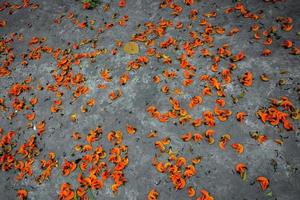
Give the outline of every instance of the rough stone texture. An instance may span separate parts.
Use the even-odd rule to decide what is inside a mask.
[[[280,39],[269,48],[274,52],[270,57],[260,57],[263,46],[260,42],[248,42],[253,40],[249,28],[254,22],[235,15],[224,15],[222,10],[234,5],[230,0],[195,1],[194,7],[184,7],[183,13],[179,17],[171,18],[169,9],[159,10],[160,0],[128,0],[125,8],[119,9],[116,1],[102,1],[111,3],[109,12],[103,14],[101,6],[93,10],[83,10],[79,1],[67,0],[35,1],[40,4],[38,10],[22,9],[9,16],[6,11],[0,12],[0,19],[7,19],[7,26],[0,31],[3,36],[12,32],[24,33],[24,41],[14,42],[14,51],[18,55],[27,50],[27,43],[34,36],[47,38],[46,44],[52,47],[68,48],[67,42],[78,42],[84,38],[98,38],[98,46],[110,50],[114,47],[114,40],[119,39],[125,42],[130,41],[132,34],[136,33],[137,25],[150,21],[158,22],[161,18],[172,19],[174,24],[180,20],[184,23],[189,23],[188,13],[193,8],[199,10],[199,14],[214,10],[221,14],[216,19],[212,19],[213,25],[220,25],[228,30],[236,25],[242,31],[233,37],[219,36],[215,37],[215,46],[228,42],[234,54],[242,50],[246,53],[246,59],[238,64],[238,68],[233,74],[233,82],[226,86],[227,99],[227,108],[232,109],[234,114],[238,111],[246,111],[248,115],[244,123],[238,122],[233,116],[225,123],[218,123],[214,129],[217,135],[215,144],[210,145],[205,142],[198,144],[182,142],[179,135],[195,129],[190,125],[180,126],[171,122],[161,123],[149,116],[146,111],[147,105],[155,105],[162,112],[170,109],[169,96],[160,93],[161,85],[152,84],[152,77],[162,72],[164,68],[177,69],[181,68],[173,53],[172,57],[174,62],[169,67],[156,59],[151,58],[149,63],[137,71],[130,71],[131,79],[122,89],[124,95],[112,103],[108,98],[108,91],[118,86],[118,78],[125,69],[128,61],[136,58],[136,55],[127,55],[121,49],[115,57],[108,54],[97,57],[95,63],[90,63],[86,60],[82,62],[81,67],[74,67],[74,71],[81,71],[87,79],[85,83],[90,87],[89,95],[80,97],[74,104],[70,104],[71,92],[64,91],[62,111],[52,114],[49,108],[51,104],[50,98],[54,98],[54,94],[44,90],[40,92],[34,91],[21,95],[36,95],[40,100],[34,109],[37,114],[37,119],[46,119],[46,130],[42,138],[37,140],[39,148],[43,149],[33,166],[34,174],[40,174],[38,160],[45,157],[49,151],[55,151],[59,164],[66,158],[73,160],[80,154],[71,155],[76,142],[71,139],[72,132],[77,131],[86,134],[100,124],[105,133],[111,130],[125,130],[126,123],[134,124],[138,131],[134,136],[124,135],[124,143],[129,146],[129,164],[125,171],[128,181],[117,194],[111,193],[110,184],[105,184],[104,188],[94,193],[95,199],[121,199],[136,200],[145,199],[151,188],[156,188],[160,194],[159,199],[188,199],[186,189],[176,192],[166,174],[159,174],[151,164],[151,160],[155,153],[154,143],[155,139],[150,139],[145,136],[152,130],[158,130],[159,138],[170,137],[172,141],[172,149],[177,150],[187,158],[202,156],[202,161],[197,167],[198,173],[188,181],[188,185],[193,185],[198,191],[204,187],[217,199],[239,200],[244,199],[250,200],[259,199],[295,200],[300,199],[300,164],[299,121],[293,121],[296,130],[289,132],[285,131],[282,126],[276,127],[261,122],[256,116],[257,108],[269,106],[269,98],[278,98],[283,95],[288,97],[299,108],[299,97],[296,90],[299,86],[300,80],[299,56],[290,55],[287,50],[280,46]],[[67,181],[76,186],[76,172],[64,178],[59,168],[55,168],[49,180],[39,185],[34,181],[34,177],[29,177],[19,182],[15,181],[15,171],[1,172],[0,181],[1,200],[16,199],[16,190],[23,187],[29,191],[29,199],[37,200],[57,199],[60,184]],[[260,21],[264,28],[275,23],[276,16],[288,16],[294,19],[294,30],[290,32],[278,32],[279,38],[292,39],[299,48],[299,36],[295,33],[300,30],[300,1],[290,0],[272,4],[257,0],[242,2],[252,11],[263,10],[265,17]],[[21,81],[31,73],[33,77],[33,85],[39,83],[43,85],[54,82],[50,73],[56,66],[55,60],[46,54],[38,61],[30,61],[27,67],[16,64],[11,76],[0,79],[0,96],[9,99],[6,92],[14,82]],[[116,26],[102,34],[98,34],[88,28],[80,29],[73,24],[67,18],[63,18],[61,25],[54,24],[53,20],[71,9],[80,19],[96,20],[96,25],[100,25],[107,21],[112,21],[111,15],[116,12],[121,16],[126,14],[130,17],[126,27]],[[0,112],[0,125],[5,131],[16,130],[19,142],[34,134],[34,130],[26,128],[26,121],[22,112],[9,122],[6,118],[7,113]],[[239,156],[228,146],[227,151],[221,151],[217,145],[218,137],[226,133],[231,133],[233,141],[245,144],[245,153]],[[201,92],[204,84],[197,81],[191,86],[183,89],[184,95],[176,97],[187,108],[187,100]],[[196,76],[210,72],[210,60],[197,55],[189,61],[198,67]],[[103,91],[96,88],[97,84],[102,83],[98,72],[109,67],[114,78],[108,89]],[[253,184],[258,175],[268,176],[273,196],[268,198],[257,183]],[[213,98],[203,97],[203,104],[190,112],[191,116],[201,116],[201,111],[214,108]],[[253,86],[245,89],[239,82],[237,76],[249,70],[254,74]],[[234,171],[234,165],[239,162],[248,163],[247,181],[243,181]],[[188,30],[176,30],[171,27],[164,38],[171,35],[180,42],[189,38]],[[260,145],[249,137],[249,131],[258,131],[267,135],[270,140]],[[80,113],[80,106],[92,97],[97,99],[96,105],[86,113]],[[246,94],[236,105],[231,102],[230,94],[240,94],[243,90]],[[173,81],[168,81],[170,88],[179,87],[183,79],[180,72],[179,78]],[[75,112],[78,113],[78,121],[74,123],[70,122],[69,115]],[[259,77],[263,73],[269,74],[270,82],[262,82]],[[272,141],[281,136],[285,143],[281,146]],[[279,79],[287,79],[287,85],[278,86]],[[146,48],[140,44],[140,55],[144,55]],[[278,164],[275,172],[271,162],[273,158]],[[88,44],[81,51],[92,51]],[[205,131],[207,127],[201,126],[198,131]],[[280,70],[287,70],[288,74],[280,74]],[[17,56],[15,63],[21,61]],[[192,26],[197,30],[197,23]]]

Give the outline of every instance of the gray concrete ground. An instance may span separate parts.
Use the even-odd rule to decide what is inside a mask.
[[[42,200],[57,199],[61,184],[68,181],[75,190],[77,186],[78,167],[70,176],[64,177],[61,172],[61,165],[65,159],[73,161],[83,156],[74,150],[74,145],[81,143],[72,139],[72,132],[79,132],[86,136],[91,129],[102,126],[104,137],[95,143],[109,150],[112,146],[107,143],[105,136],[110,130],[121,130],[124,134],[123,143],[128,146],[129,163],[124,172],[127,181],[116,194],[111,191],[111,180],[106,181],[102,190],[92,191],[94,199],[124,199],[135,200],[146,199],[149,191],[154,188],[159,192],[159,200],[188,199],[187,186],[194,186],[198,198],[200,189],[205,189],[217,200],[250,200],[259,199],[296,200],[300,199],[300,165],[299,120],[290,119],[295,129],[287,132],[281,125],[273,126],[268,123],[263,124],[255,114],[260,107],[269,107],[271,98],[289,97],[295,108],[299,108],[300,60],[299,55],[292,55],[280,45],[284,39],[293,41],[295,47],[300,47],[299,35],[300,27],[300,1],[288,0],[275,3],[267,3],[261,0],[242,1],[251,12],[262,11],[263,19],[258,21],[242,18],[237,12],[225,15],[224,10],[235,5],[235,1],[227,0],[195,1],[193,6],[184,6],[183,1],[174,1],[184,8],[180,15],[174,17],[170,8],[159,9],[161,1],[153,0],[128,0],[125,8],[119,8],[116,1],[104,1],[94,10],[83,10],[80,1],[68,0],[35,0],[39,5],[38,9],[24,8],[15,11],[9,16],[9,8],[0,12],[0,20],[6,20],[7,26],[0,28],[1,37],[8,38],[10,33],[24,34],[24,40],[8,43],[16,57],[9,67],[11,74],[0,78],[0,96],[4,99],[7,110],[0,112],[0,126],[3,130],[2,135],[11,130],[16,132],[14,139],[17,143],[16,149],[32,135],[37,135],[36,142],[40,152],[32,166],[33,176],[26,176],[20,181],[16,181],[17,170],[1,171],[0,182],[0,200],[17,199],[17,190],[22,188],[28,190],[28,199]],[[205,140],[198,144],[191,141],[183,142],[179,136],[189,131],[205,132],[208,127],[203,124],[195,129],[189,122],[182,126],[172,123],[178,119],[171,119],[166,123],[162,123],[150,116],[146,111],[148,106],[155,105],[161,113],[170,110],[169,96],[176,97],[193,118],[201,117],[204,110],[213,110],[216,93],[214,89],[212,97],[203,97],[203,103],[192,110],[188,108],[188,102],[194,95],[200,95],[205,83],[197,81],[199,76],[205,74],[220,76],[210,70],[211,60],[200,56],[200,47],[193,58],[189,58],[189,62],[197,67],[194,85],[182,87],[183,73],[177,58],[184,50],[175,51],[173,47],[161,50],[158,43],[172,36],[181,46],[184,41],[192,41],[187,26],[190,22],[189,13],[193,8],[199,11],[198,18],[192,25],[191,29],[200,32],[204,29],[198,24],[202,14],[212,11],[217,11],[217,17],[208,19],[212,24],[224,27],[227,33],[232,27],[238,27],[241,31],[234,36],[214,35],[214,47],[209,48],[215,53],[217,48],[227,42],[233,54],[244,51],[246,55],[245,59],[237,63],[238,68],[232,72],[232,82],[224,87],[226,95],[226,108],[232,110],[232,116],[225,122],[216,121],[215,132],[215,143],[210,145]],[[57,98],[53,92],[46,90],[37,90],[38,83],[46,88],[48,84],[55,84],[52,74],[59,72],[56,59],[44,52],[39,60],[28,60],[28,66],[21,66],[21,54],[30,52],[28,44],[32,37],[47,38],[42,44],[53,48],[72,49],[72,45],[86,39],[96,39],[97,49],[107,48],[108,53],[96,57],[94,62],[82,58],[80,66],[72,66],[73,74],[80,72],[85,78],[83,85],[89,86],[89,92],[73,102],[72,94],[74,87],[70,90],[62,86],[58,90],[63,92],[61,110],[51,114],[50,107]],[[161,18],[172,20],[174,25],[166,30],[166,35],[156,41],[156,48],[160,51],[172,57],[172,65],[163,64],[161,59],[149,56],[149,63],[137,70],[128,71],[131,78],[125,86],[119,86],[119,76],[126,71],[126,66],[129,61],[146,54],[146,47],[143,42],[138,42],[140,50],[137,55],[126,54],[121,47],[113,57],[110,52],[115,47],[115,40],[130,41],[132,35],[145,30],[143,24],[150,21],[157,25]],[[176,191],[167,174],[159,173],[152,164],[152,158],[160,152],[154,146],[154,142],[165,137],[170,137],[173,151],[177,152],[188,160],[197,156],[203,157],[201,163],[196,166],[197,174],[189,179],[184,189]],[[15,97],[9,95],[8,91],[15,82],[22,83],[31,73],[32,81],[29,85],[35,87],[27,92],[22,92],[17,98],[26,100],[26,106],[32,96],[38,97],[38,103],[33,107],[19,111],[11,120],[6,117],[15,110],[10,104]],[[264,48],[263,39],[256,41],[250,28],[253,23],[259,23],[262,28],[277,26],[278,30],[273,37],[273,44],[268,47],[272,52],[271,56],[264,57],[260,55]],[[55,151],[58,167],[54,168],[49,179],[39,184],[34,180],[41,172],[39,161],[47,158],[48,151]],[[24,116],[35,110],[36,118],[32,121],[33,125],[42,120],[46,122],[45,130],[42,136],[38,136],[35,129],[27,127],[29,122]],[[280,16],[293,18],[293,31],[283,32],[275,19]],[[110,69],[112,78],[106,90],[97,89],[97,85],[104,82],[98,74],[104,69]],[[104,27],[105,23],[116,23],[123,15],[128,15],[129,19],[124,27],[117,25],[101,33],[97,33],[98,27]],[[253,87],[245,87],[238,81],[245,71],[253,72]],[[235,171],[235,165],[240,162],[247,164],[247,179],[243,181]],[[78,20],[88,22],[88,28],[79,28],[66,16],[68,11],[73,11]],[[265,134],[269,139],[260,145],[248,135],[254,131]],[[232,138],[224,151],[220,150],[218,144],[220,137],[229,132]],[[269,188],[264,193],[255,179],[259,176],[266,176],[270,182]],[[171,90],[168,95],[161,92],[161,87],[167,83],[172,91],[176,87],[183,89],[184,95],[175,95]],[[79,108],[91,98],[96,98],[96,105],[83,114]],[[163,69],[177,70],[178,77],[173,80],[167,79],[162,76]],[[121,87],[123,96],[113,101],[108,98],[108,92]],[[230,146],[231,142],[244,144],[245,150],[244,154],[237,154]],[[240,111],[248,113],[245,120],[242,124],[235,119],[235,114]],[[138,131],[133,135],[127,135],[126,124],[133,124]],[[94,50],[88,43],[73,52],[90,52]],[[243,92],[244,96],[237,103],[233,103],[231,95],[237,96]],[[158,132],[157,138],[146,138],[151,129]],[[162,82],[154,85],[152,77],[156,75],[160,75]],[[184,23],[183,29],[178,30],[173,27],[179,20]],[[227,67],[228,58],[221,60],[219,69]],[[270,80],[265,82],[260,79],[262,73],[268,74]],[[102,8],[105,3],[110,3],[110,9],[104,13]],[[77,113],[77,122],[70,121],[70,115]],[[275,144],[274,139],[283,139],[283,145]],[[1,52],[1,63],[6,57],[5,52]],[[60,24],[53,23],[55,19],[62,19]],[[94,31],[90,20],[95,20]],[[21,3],[13,0],[9,3]],[[116,19],[111,18],[116,12]],[[280,80],[286,84],[279,84]]]

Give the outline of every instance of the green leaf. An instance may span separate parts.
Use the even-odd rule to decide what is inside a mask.
[[[238,98],[240,99],[244,97],[245,96],[245,92],[240,92],[242,93],[238,94]]]
[[[125,44],[123,50],[128,54],[138,54],[139,52],[139,47],[137,43],[135,42],[129,42]]]
[[[77,198],[77,191],[76,191],[73,199],[75,200],[79,200]]]
[[[266,196],[271,197],[272,197],[272,191],[271,191],[267,193]]]
[[[246,171],[245,171],[242,177],[242,180],[245,181],[247,180],[247,176]]]

